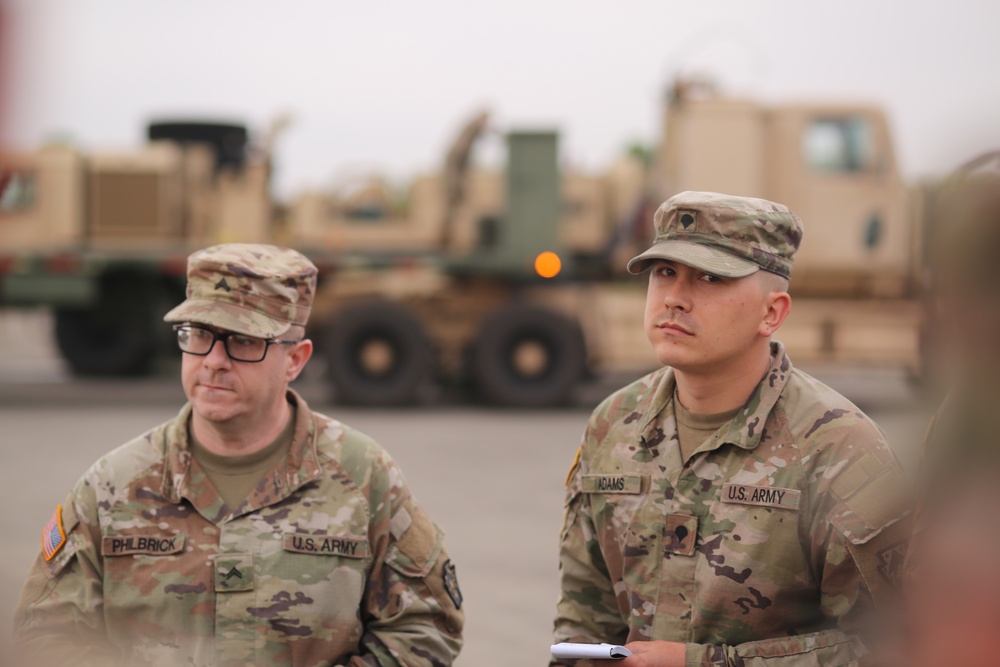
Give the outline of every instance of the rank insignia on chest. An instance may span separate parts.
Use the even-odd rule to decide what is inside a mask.
[[[215,573],[215,592],[233,592],[250,591],[254,589],[254,571],[253,554],[237,553],[235,554],[220,554],[215,557],[214,565]]]
[[[42,550],[43,556],[46,562],[51,561],[65,544],[67,540],[63,524],[62,513],[62,505],[59,505],[45,526],[42,532]]]
[[[664,533],[664,549],[666,553],[684,556],[692,556],[695,550],[698,527],[698,517],[682,514],[669,514],[666,518]]]

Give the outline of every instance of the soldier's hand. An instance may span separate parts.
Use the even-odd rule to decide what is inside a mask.
[[[648,642],[632,642],[624,646],[632,652],[633,656],[613,663],[619,667],[685,667],[686,647],[684,643],[661,641],[650,641]],[[611,664],[612,661],[599,661],[603,664]]]

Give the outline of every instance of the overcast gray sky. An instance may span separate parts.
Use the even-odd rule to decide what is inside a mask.
[[[1000,1],[976,0],[803,2],[799,0],[685,2],[633,0],[505,0],[501,2],[369,0],[8,0],[14,27],[6,144],[29,149],[53,137],[69,138],[85,149],[137,146],[149,117],[192,116],[245,121],[260,131],[277,113],[292,111],[295,120],[277,147],[278,189],[285,194],[330,183],[337,175],[375,168],[399,177],[436,168],[459,122],[480,106],[490,106],[499,127],[554,126],[562,131],[563,159],[600,171],[627,142],[657,140],[664,88],[676,72],[710,72],[729,90],[775,102],[798,100],[870,101],[885,107],[891,116],[901,167],[909,177],[943,172],[986,148],[1000,148]]]

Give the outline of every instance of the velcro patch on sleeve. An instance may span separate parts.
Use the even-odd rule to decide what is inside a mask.
[[[42,552],[45,562],[51,561],[66,543],[67,537],[63,522],[62,514],[63,506],[59,504],[54,513],[43,529],[42,534]]]
[[[587,474],[582,476],[582,492],[587,493],[628,494],[640,494],[643,490],[645,475],[605,474]]]
[[[451,559],[447,559],[442,567],[442,577],[445,589],[453,603],[456,609],[461,609],[463,598],[457,579],[456,568]]]
[[[401,507],[392,517],[390,521],[390,533],[395,540],[399,541],[409,528],[414,520],[405,507]]]
[[[176,534],[138,535],[122,534],[111,536],[103,536],[101,546],[101,552],[103,556],[109,557],[135,555],[144,555],[157,556],[174,554],[183,551],[185,542],[185,535]]]
[[[408,526],[398,539],[394,536],[385,557],[385,562],[403,575],[413,577],[426,577],[431,570],[442,548],[443,534],[423,508],[409,498],[397,511],[406,511],[410,519]]]
[[[770,507],[795,511],[799,510],[801,491],[792,489],[728,483],[722,486],[721,500],[726,503]]]
[[[910,527],[907,522],[898,522],[880,531],[869,540],[863,543],[848,541],[846,546],[867,588],[877,604],[886,596],[891,597],[897,593],[905,571],[907,551],[907,543],[910,533]]]
[[[283,536],[283,547],[285,551],[307,554],[329,556],[336,556],[361,559],[368,557],[368,544],[366,540],[341,536],[288,533]]]

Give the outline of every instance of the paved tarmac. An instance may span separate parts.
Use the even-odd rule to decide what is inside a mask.
[[[596,382],[581,389],[574,407],[555,411],[515,411],[487,409],[449,396],[446,403],[405,410],[381,411],[339,407],[316,372],[298,386],[312,406],[373,436],[389,450],[402,467],[415,494],[448,534],[447,543],[457,567],[467,611],[466,647],[457,664],[462,667],[546,664],[554,603],[558,592],[556,541],[562,517],[563,482],[591,407],[621,379]],[[80,474],[104,452],[174,415],[184,398],[169,368],[162,377],[132,382],[71,380],[52,349],[44,314],[26,313],[15,317],[0,315],[0,500],[5,510],[0,517],[0,637],[5,636],[25,571],[39,550],[40,529]],[[823,372],[818,375],[857,402],[882,425],[905,462],[912,463],[927,418],[903,378],[891,373],[856,369],[850,372]]]

